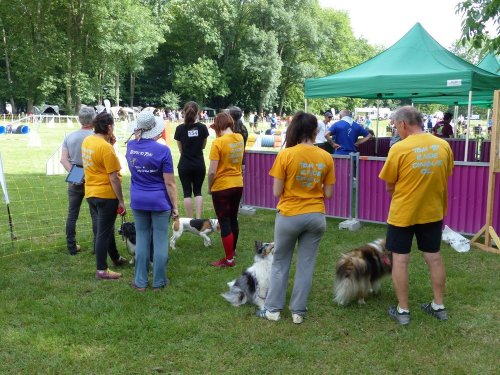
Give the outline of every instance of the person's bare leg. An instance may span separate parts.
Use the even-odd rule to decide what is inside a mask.
[[[399,254],[393,253],[392,279],[398,301],[399,307],[402,309],[409,310],[408,296],[409,292],[408,283],[408,270],[409,254]]]
[[[195,199],[195,203],[196,219],[200,219],[202,218],[203,206],[203,196],[196,196]]]
[[[431,281],[433,291],[434,303],[438,305],[443,305],[443,302],[445,286],[446,274],[443,260],[439,252],[437,253],[424,253],[424,258],[428,266],[430,271]]]
[[[184,198],[184,205],[186,213],[186,216],[189,218],[193,218],[192,200],[192,198],[190,197],[188,198]]]

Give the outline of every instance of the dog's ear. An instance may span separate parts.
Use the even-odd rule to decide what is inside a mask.
[[[255,249],[256,253],[260,253],[259,252],[262,246],[262,242],[261,241],[257,241],[256,239],[255,244]]]

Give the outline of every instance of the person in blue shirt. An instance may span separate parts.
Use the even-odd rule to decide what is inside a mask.
[[[361,144],[369,140],[372,136],[364,127],[353,120],[352,114],[349,110],[343,109],[339,114],[340,120],[332,125],[328,130],[326,134],[328,140],[328,136],[332,137],[331,143],[335,151],[334,154],[339,155],[348,155],[352,152],[358,152],[357,147]],[[364,138],[357,139],[362,136]]]
[[[270,119],[270,125],[271,129],[275,129],[277,125],[277,118],[275,113],[273,113]]]

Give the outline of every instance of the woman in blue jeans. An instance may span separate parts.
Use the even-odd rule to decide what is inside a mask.
[[[154,249],[153,264],[153,291],[159,291],[167,285],[166,267],[168,258],[168,232],[170,216],[178,217],[177,200],[177,193],[173,169],[173,163],[170,149],[166,146],[157,142],[165,128],[162,118],[154,116],[152,112],[146,111],[138,115],[135,130],[135,139],[128,142],[126,157],[131,174],[131,206],[134,216],[136,231],[136,249],[135,278],[131,286],[142,293],[148,286],[148,276],[150,260],[150,248],[152,240]]]

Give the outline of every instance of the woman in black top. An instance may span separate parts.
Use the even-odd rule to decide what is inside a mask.
[[[182,185],[184,197],[184,205],[187,216],[193,218],[193,213],[192,196],[194,193],[195,201],[195,218],[200,219],[202,214],[203,200],[201,189],[206,173],[206,168],[203,153],[209,133],[207,127],[199,121],[200,108],[196,102],[189,102],[185,104],[183,111],[184,117],[184,123],[176,127],[174,138],[176,140],[181,155],[178,165],[178,174]]]

